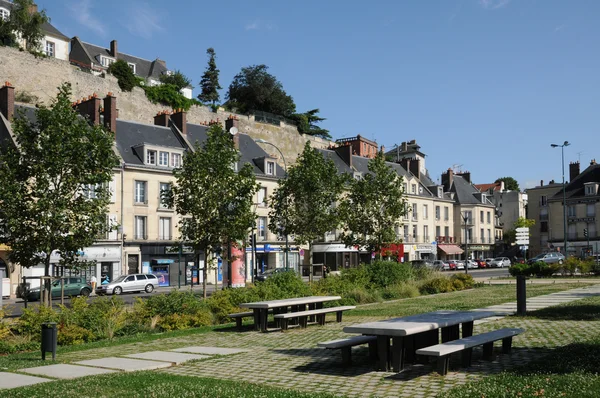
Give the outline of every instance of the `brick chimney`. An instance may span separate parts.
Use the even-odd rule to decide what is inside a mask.
[[[2,88],[0,88],[0,113],[9,121],[13,120],[14,114],[14,103],[15,99],[14,86],[13,88],[7,80]]]
[[[572,182],[580,173],[580,162],[578,161],[576,162],[570,162],[569,169],[569,177]]]
[[[118,116],[118,113],[116,105],[116,98],[110,91],[104,99],[104,126],[108,129],[114,133],[116,133],[116,120]]]
[[[420,179],[420,160],[418,159],[412,159],[409,165],[411,173],[417,177],[417,179]]]
[[[592,159],[590,162],[590,166],[596,165],[597,164],[595,159]]]
[[[544,181],[542,179],[540,182],[540,186],[543,186],[544,185]]]
[[[450,168],[444,173],[442,173],[441,180],[444,187],[444,192],[448,192],[454,181],[454,174],[453,170]]]
[[[92,94],[94,95],[82,99],[81,102],[75,103],[74,108],[78,111],[80,115],[86,118],[94,125],[100,125],[100,115],[101,101],[98,97],[96,93]]]
[[[463,177],[468,183],[471,183],[470,172],[463,172],[459,174],[456,175],[459,175]]]
[[[172,113],[171,118],[172,121],[179,130],[184,136],[187,135],[187,127],[186,112],[182,109],[177,109]]]
[[[239,122],[238,118],[232,115],[231,115],[226,119],[225,124],[225,128],[226,132],[230,132],[231,128],[235,127],[239,132]]]
[[[110,43],[110,52],[113,58],[114,56],[115,60],[118,56],[118,45],[117,40],[112,40]]]
[[[167,111],[161,111],[154,116],[154,125],[158,126],[167,127],[168,127],[170,118],[170,113]]]
[[[353,167],[352,164],[353,149],[351,145],[340,145],[342,146],[337,146],[334,150],[339,157],[351,168]]]
[[[410,171],[411,165],[411,159],[409,158],[404,158],[402,159],[401,159],[399,163],[400,163],[405,170]]]

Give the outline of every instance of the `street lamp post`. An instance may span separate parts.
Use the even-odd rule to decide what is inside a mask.
[[[567,218],[566,195],[565,175],[564,160],[564,147],[571,145],[568,141],[564,141],[563,145],[555,144],[551,144],[551,147],[554,148],[561,147],[561,158],[562,172],[563,208],[563,226],[564,248],[564,254],[566,258],[567,254]]]
[[[286,231],[285,238],[285,264],[286,270],[289,270],[289,244],[287,230],[287,218],[288,212],[286,206],[285,223],[286,225],[284,226]],[[287,164],[284,156],[280,149],[274,144],[263,139],[255,139],[255,142],[259,143],[273,146],[280,154],[284,164],[285,178],[287,178]]]
[[[464,222],[465,228],[465,273],[468,274],[468,227],[468,223],[470,219],[469,214],[467,211],[461,212],[461,216]]]

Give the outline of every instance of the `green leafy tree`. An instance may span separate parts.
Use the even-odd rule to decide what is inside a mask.
[[[203,293],[206,298],[207,271],[209,255],[220,251],[225,243],[246,239],[250,226],[254,223],[256,215],[252,209],[254,195],[258,190],[252,166],[246,163],[237,173],[232,166],[240,161],[240,156],[230,136],[218,123],[208,129],[208,138],[201,146],[197,145],[193,151],[186,152],[181,167],[174,171],[176,182],[164,201],[173,205],[182,218],[179,224],[183,242],[187,245],[194,247],[196,254],[204,253],[207,261],[203,271],[204,275]]]
[[[50,21],[44,10],[33,12],[32,11],[35,4],[33,0],[14,0],[12,9],[8,21],[0,21],[0,42],[5,45],[12,46],[18,46],[18,38],[22,39],[25,44],[25,49],[29,51],[39,51],[44,34],[41,29],[42,25]]]
[[[159,79],[162,84],[168,84],[172,85],[176,87],[177,91],[181,91],[183,89],[191,86],[191,80],[180,71],[178,70],[170,74],[162,74]]]
[[[45,264],[45,276],[50,276],[50,253],[57,251],[61,253],[61,266],[77,267],[83,263],[77,253],[83,248],[92,245],[99,235],[108,231],[106,215],[110,197],[108,184],[119,161],[113,149],[113,135],[102,127],[91,125],[72,108],[70,85],[66,84],[60,87],[56,101],[50,108],[42,107],[35,110],[35,118],[30,120],[21,115],[15,117],[12,128],[15,142],[5,141],[0,149],[0,241],[11,248],[9,256],[12,261],[27,267]]]
[[[175,85],[169,84],[160,84],[162,85],[150,86],[144,86],[142,87],[149,101],[153,103],[158,103],[169,106],[173,109],[180,109],[189,110],[192,105],[200,105],[200,103],[195,99],[186,98],[178,89]]]
[[[111,74],[117,78],[119,87],[124,91],[128,92],[132,91],[134,87],[138,85],[138,80],[133,72],[131,68],[126,61],[122,60],[117,60],[116,62],[112,63],[109,67],[107,71]]]
[[[286,94],[281,83],[272,75],[267,72],[268,68],[266,65],[255,65],[242,68],[241,72],[236,75],[229,87],[226,99],[226,106],[229,108],[234,108],[243,113],[246,113],[254,110],[268,112],[278,115],[289,117],[296,112],[296,106],[292,97]]]
[[[320,112],[319,109],[314,109],[300,114],[294,114],[289,118],[297,123],[298,131],[301,133],[321,137],[327,139],[331,139],[331,135],[329,134],[329,130],[324,129],[316,125],[327,119],[316,116]]]
[[[516,242],[516,229],[523,227],[532,228],[535,224],[535,219],[528,219],[524,217],[520,217],[513,223],[513,228],[507,231],[503,235],[503,240],[505,244],[510,245]]]
[[[406,214],[406,201],[403,194],[403,178],[387,164],[383,152],[378,152],[375,158],[371,159],[368,164],[369,173],[365,174],[362,178],[351,180],[348,193],[339,205],[342,216],[343,232],[340,239],[348,246],[365,246],[369,251],[378,253],[381,260],[382,256],[382,249],[392,243],[399,242],[395,231],[401,224],[401,217]]]
[[[207,54],[209,57],[208,65],[200,81],[201,92],[198,96],[198,98],[201,102],[214,104],[213,106],[220,100],[220,96],[218,90],[222,89],[219,83],[219,74],[220,72],[216,64],[216,54],[213,48],[207,48]]]
[[[287,177],[279,180],[277,189],[272,196],[269,227],[272,231],[277,231],[281,235],[293,235],[296,244],[308,244],[312,250],[312,242],[339,226],[339,217],[337,205],[347,177],[338,174],[332,159],[325,159],[320,152],[313,148],[307,142],[301,155],[298,159],[296,164],[290,167]]]
[[[505,188],[506,190],[515,191],[520,191],[519,185],[517,181],[512,177],[501,177],[496,180],[495,183],[498,183],[502,181],[504,182]]]

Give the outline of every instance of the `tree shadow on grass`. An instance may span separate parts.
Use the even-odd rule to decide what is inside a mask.
[[[584,321],[595,321],[600,320],[600,305],[586,304],[575,304],[571,305],[565,305],[549,307],[534,311],[528,312],[526,316],[539,319],[552,320]]]

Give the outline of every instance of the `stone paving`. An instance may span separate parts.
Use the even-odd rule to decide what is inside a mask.
[[[90,364],[89,360],[114,356],[120,357],[158,350],[163,351],[218,355],[207,358],[157,370],[157,372],[243,381],[310,392],[326,392],[341,396],[358,397],[432,397],[455,386],[523,364],[550,352],[552,347],[565,345],[600,333],[600,321],[571,321],[514,317],[497,317],[476,323],[474,332],[479,333],[505,327],[518,327],[526,329],[525,333],[514,338],[513,351],[510,355],[502,355],[496,346],[496,357],[491,361],[482,361],[480,347],[474,350],[472,367],[459,369],[460,357],[453,358],[449,375],[442,377],[435,373],[435,362],[410,366],[400,374],[388,372],[374,371],[374,362],[368,356],[368,348],[359,346],[353,350],[353,366],[342,367],[340,352],[316,348],[318,342],[348,337],[342,330],[344,326],[354,323],[377,320],[381,317],[348,317],[341,323],[332,322],[329,316],[326,326],[311,326],[305,329],[294,328],[286,332],[257,333],[249,328],[239,333],[234,328],[222,329],[209,333],[170,338],[69,353],[64,355],[70,361]],[[593,296],[600,295],[600,286],[592,286],[528,299],[528,311]],[[506,304],[485,308],[497,310],[506,315],[515,311],[516,303]],[[217,352],[215,347],[228,347],[225,351]],[[1,380],[5,378],[0,376],[0,388],[4,387]]]
[[[43,377],[48,377],[60,379],[70,379],[117,372],[114,370],[67,364],[53,364],[53,365],[22,369],[19,371],[21,372]]]

